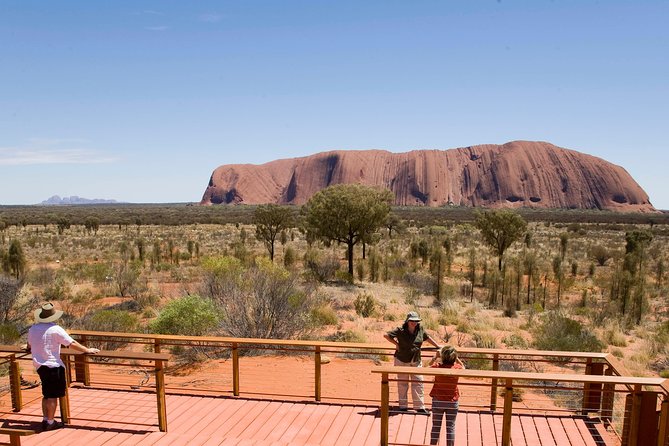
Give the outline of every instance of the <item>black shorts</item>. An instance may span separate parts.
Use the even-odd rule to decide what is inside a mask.
[[[65,367],[60,367],[52,368],[45,366],[40,366],[37,370],[37,372],[40,377],[42,384],[42,393],[44,398],[60,398],[65,396],[66,388]]]

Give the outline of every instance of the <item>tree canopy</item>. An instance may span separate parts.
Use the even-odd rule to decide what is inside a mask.
[[[523,237],[527,228],[527,222],[520,215],[510,210],[504,209],[481,212],[477,213],[475,219],[475,225],[481,232],[484,242],[493,249],[498,257],[498,266],[500,272],[502,269],[502,262],[505,251],[516,241]]]
[[[317,192],[302,208],[302,212],[307,233],[314,237],[327,241],[332,241],[347,244],[348,274],[353,277],[353,248],[383,225],[390,211],[390,204],[394,196],[389,190],[374,188],[358,184],[338,184]]]

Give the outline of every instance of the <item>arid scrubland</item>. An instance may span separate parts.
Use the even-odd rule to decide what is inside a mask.
[[[497,254],[487,246],[471,220],[434,219],[432,210],[411,210],[411,217],[395,209],[393,221],[355,248],[353,279],[347,272],[346,246],[311,241],[295,226],[278,234],[272,263],[266,244],[256,238],[256,228],[248,214],[238,222],[149,224],[147,218],[111,223],[100,218],[58,218],[59,210],[54,208],[50,221],[1,224],[0,243],[4,272],[0,281],[0,334],[3,343],[18,342],[30,323],[30,312],[38,301],[55,301],[66,311],[68,327],[108,331],[148,331],[192,335],[217,334],[243,337],[316,338],[347,341],[382,342],[383,331],[402,322],[407,310],[419,311],[427,328],[448,342],[463,346],[610,351],[634,374],[669,376],[669,337],[667,255],[669,228],[664,224],[551,222],[548,212],[544,221],[529,221],[526,234],[505,251],[500,272]],[[20,253],[24,264],[15,260]]]

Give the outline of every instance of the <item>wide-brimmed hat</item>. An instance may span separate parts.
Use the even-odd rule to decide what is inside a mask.
[[[421,321],[421,319],[417,312],[413,311],[412,311],[407,314],[406,321],[410,321],[419,322]]]
[[[63,311],[55,309],[52,303],[46,303],[34,312],[35,320],[38,323],[46,323],[53,322],[59,319],[63,315]]]

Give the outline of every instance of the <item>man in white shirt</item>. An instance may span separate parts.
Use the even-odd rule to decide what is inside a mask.
[[[70,337],[64,329],[55,323],[63,314],[63,310],[56,310],[51,303],[47,303],[35,311],[35,323],[29,330],[27,348],[32,354],[33,362],[42,382],[42,409],[43,415],[42,430],[51,430],[61,428],[63,424],[54,420],[58,399],[65,396],[66,388],[65,367],[60,357],[61,345],[72,348],[87,354],[99,353],[99,349],[85,347]]]

